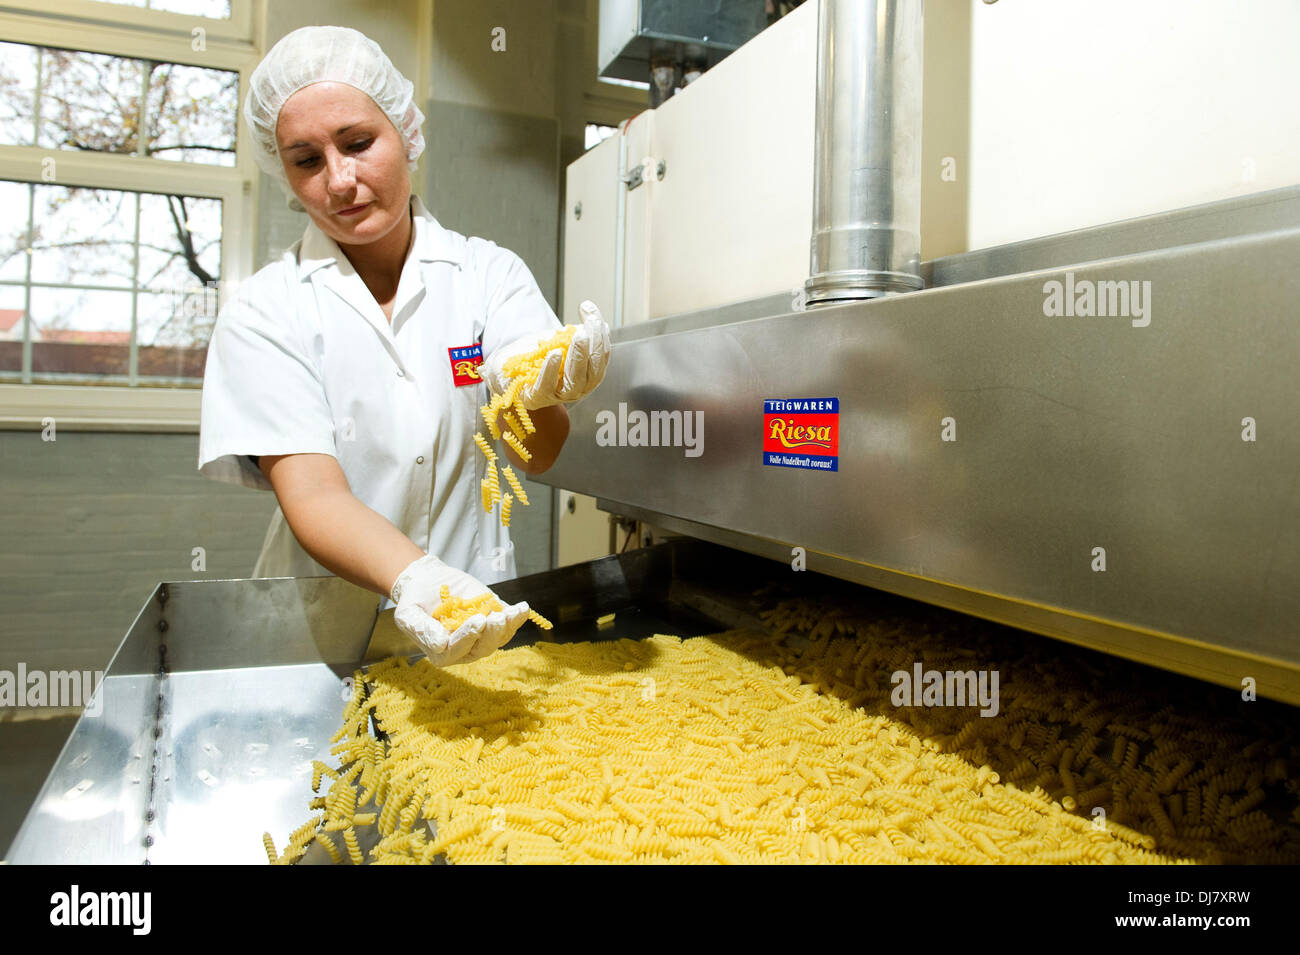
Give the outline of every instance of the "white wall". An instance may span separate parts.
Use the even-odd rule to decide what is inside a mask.
[[[484,108],[552,118],[556,113],[555,78],[555,12],[553,0],[434,0],[434,45],[431,95],[436,99]]]
[[[972,0],[971,183],[968,244],[973,249],[1099,224],[1300,182],[1300,114],[1294,99],[1300,88],[1300,3],[1295,0],[1244,0],[1231,4],[1206,0],[1007,0],[991,5]]]

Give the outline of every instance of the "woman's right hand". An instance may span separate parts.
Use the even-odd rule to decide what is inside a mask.
[[[435,666],[475,660],[506,644],[527,618],[529,607],[523,602],[490,614],[474,616],[450,635],[430,614],[441,601],[440,589],[445,584],[452,595],[468,598],[481,596],[489,588],[477,579],[427,555],[404,533],[353,495],[336,457],[326,454],[304,453],[261,457],[258,464],[271,483],[288,524],[302,548],[326,570],[378,594],[388,593],[398,606],[395,619],[399,627],[419,643]]]
[[[423,647],[430,662],[437,667],[476,660],[504,646],[528,619],[529,607],[525,601],[486,614],[475,614],[451,634],[431,613],[441,601],[441,587],[448,587],[450,595],[465,598],[477,597],[490,590],[487,586],[472,576],[454,568],[432,555],[425,555],[411,563],[397,578],[390,594],[396,605],[395,620],[399,627]]]

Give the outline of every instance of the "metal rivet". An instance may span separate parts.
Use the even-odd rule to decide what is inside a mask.
[[[418,456],[416,460],[418,465],[419,464],[423,464],[424,462],[424,457],[422,456]]]
[[[662,160],[658,162],[656,169],[657,179],[661,181],[664,179],[666,171],[666,162]]]
[[[574,207],[574,211],[575,219],[581,220],[582,210],[582,202],[577,202]]]

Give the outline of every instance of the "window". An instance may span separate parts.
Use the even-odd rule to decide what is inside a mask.
[[[598,144],[617,132],[617,127],[607,125],[592,123],[586,123],[585,149],[589,149]]]
[[[237,244],[256,173],[250,157],[239,160],[236,124],[244,74],[257,62],[251,38],[235,36],[248,19],[248,0],[50,0],[23,13],[0,12],[0,172],[0,200],[9,212],[0,226],[0,383],[200,386],[208,340],[224,289],[249,274],[252,252]]]
[[[221,201],[192,196],[0,181],[0,203],[15,214],[5,227],[0,275],[0,380],[25,380],[66,381],[95,376],[107,383],[129,384],[142,378],[165,379],[156,383],[183,384],[201,379],[207,341],[216,315],[215,299],[220,277]]]

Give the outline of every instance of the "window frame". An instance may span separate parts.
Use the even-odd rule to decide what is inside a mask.
[[[229,40],[252,41],[254,0],[230,0],[231,14],[230,18],[213,18],[183,14],[98,0],[46,0],[42,4],[18,1],[4,4],[39,17],[63,17],[71,20],[98,24],[102,23],[151,32],[178,32],[187,34],[196,26],[202,26],[210,37],[214,36]]]
[[[214,166],[157,159],[0,144],[0,179],[44,185],[42,161],[54,158],[60,185],[216,198],[222,202],[222,281],[217,296],[218,308],[253,271],[254,244],[246,240],[256,222],[259,171],[248,147],[249,135],[241,111],[250,74],[260,59],[265,26],[264,0],[232,0],[232,19],[218,20],[84,0],[47,0],[42,4],[10,4],[22,12],[0,11],[0,37],[10,42],[134,58],[145,58],[239,73],[235,165]],[[200,384],[176,385],[133,376],[129,385],[99,383],[93,380],[66,384],[33,383],[27,370],[20,382],[0,382],[0,428],[40,428],[46,416],[73,430],[103,427],[125,429],[197,431]],[[204,28],[206,50],[192,50],[192,29]]]

